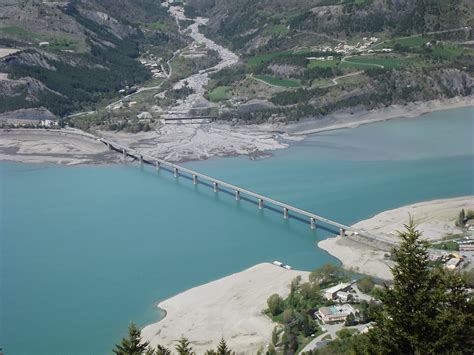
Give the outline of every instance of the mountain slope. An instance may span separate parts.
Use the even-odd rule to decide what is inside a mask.
[[[129,1],[121,0],[79,0],[66,2],[20,1],[0,0],[3,18],[0,30],[0,47],[13,47],[21,50],[0,60],[0,72],[7,73],[10,80],[2,81],[0,112],[21,108],[45,106],[54,113],[61,116],[94,104],[104,99],[112,97],[120,88],[149,79],[150,73],[137,59],[141,50],[146,50],[147,46],[162,44],[160,56],[167,58],[184,42],[175,29],[175,23],[168,18],[166,11],[158,2],[150,0]],[[166,33],[158,26],[147,26],[159,23],[167,28]]]

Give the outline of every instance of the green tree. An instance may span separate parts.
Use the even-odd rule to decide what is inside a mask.
[[[273,316],[280,314],[283,310],[283,301],[281,297],[277,294],[272,294],[267,300],[267,304],[270,311]]]
[[[474,343],[474,313],[473,300],[468,298],[465,285],[459,272],[451,272],[439,267],[434,269],[429,268],[428,243],[420,239],[421,235],[411,219],[404,232],[400,233],[401,245],[393,251],[397,263],[392,270],[394,278],[393,287],[385,286],[381,296],[383,307],[381,311],[376,312],[375,319],[375,326],[368,333],[373,352],[384,354],[435,354],[454,353],[458,354],[471,353]]]
[[[275,347],[276,346],[278,345],[279,335],[278,328],[276,327],[275,326],[272,332],[272,343]]]
[[[231,348],[230,350],[224,338],[221,338],[221,339],[217,347],[217,355],[231,355],[232,353]]]
[[[467,285],[468,287],[473,288],[474,288],[474,269],[470,269],[469,271],[465,271],[462,275],[464,281]]]
[[[330,283],[340,281],[346,278],[346,276],[342,268],[337,266],[330,263],[328,263],[310,273],[309,278],[310,281],[319,285],[326,283]]]
[[[351,312],[347,317],[345,321],[345,325],[348,326],[352,326],[357,324],[356,320],[355,315]]]
[[[282,316],[283,320],[284,323],[287,324],[291,323],[294,317],[294,314],[292,309],[285,309]]]
[[[121,344],[117,344],[113,350],[114,353],[118,355],[140,355],[147,352],[149,343],[147,342],[142,342],[140,329],[133,323],[131,323],[128,329],[128,337],[122,338]]]
[[[171,355],[171,350],[161,345],[157,345],[155,352],[155,355]]]
[[[457,223],[455,223],[459,226],[463,226],[464,225],[465,217],[465,211],[466,210],[462,209],[459,214],[458,217]]]
[[[193,355],[195,354],[191,346],[189,341],[186,337],[182,336],[178,341],[178,342],[175,347],[175,348],[179,355]]]
[[[375,284],[373,278],[368,276],[362,278],[357,281],[357,286],[361,292],[362,291],[363,293],[367,293],[371,292],[374,287]]]

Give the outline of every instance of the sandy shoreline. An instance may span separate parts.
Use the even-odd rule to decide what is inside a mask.
[[[305,281],[310,273],[302,271],[288,270],[267,263],[262,263],[243,271],[191,289],[161,302],[158,306],[167,312],[167,316],[157,323],[146,326],[142,331],[143,340],[150,341],[153,346],[160,344],[171,348],[177,339],[184,335],[189,338],[196,353],[201,354],[211,348],[215,348],[221,337],[225,338],[230,347],[239,353],[248,354],[254,354],[262,347],[269,343],[275,324],[261,312],[267,307],[266,300],[272,293],[277,293],[284,297],[289,294],[289,285],[296,276],[301,275]]]
[[[321,132],[346,128],[355,128],[361,125],[384,121],[394,119],[419,117],[427,113],[464,107],[474,106],[474,95],[467,97],[457,97],[450,99],[421,102],[415,102],[405,105],[393,105],[386,108],[370,111],[363,111],[351,113],[341,113],[331,114],[320,119],[302,121],[296,124],[288,124],[284,132],[294,135],[302,135],[304,136]]]
[[[404,230],[404,226],[408,221],[410,213],[425,239],[432,241],[440,240],[447,235],[461,233],[461,229],[455,226],[455,220],[461,209],[474,210],[474,196],[467,196],[457,198],[436,200],[418,203],[383,212],[363,221],[356,223],[353,227],[363,229],[373,234],[396,241],[397,237],[396,231]],[[347,238],[336,237],[323,240],[318,243],[319,247],[340,260],[345,268],[354,269],[362,273],[385,279],[392,279],[389,267],[394,264],[383,256],[390,250],[358,238],[346,237]]]
[[[166,316],[160,321],[145,327],[142,332],[143,337],[153,345],[160,344],[171,348],[177,339],[184,335],[189,338],[195,351],[200,354],[215,346],[220,338],[224,337],[231,347],[243,354],[254,354],[270,342],[271,333],[276,324],[261,313],[267,307],[266,300],[272,293],[277,293],[284,297],[288,295],[290,282],[299,274],[306,281],[310,272],[302,271],[286,270],[268,263],[263,263],[231,275],[185,291],[162,302],[157,306],[166,311]],[[407,223],[409,212],[413,215],[415,221],[428,240],[441,240],[445,235],[460,232],[453,222],[461,208],[474,210],[474,195],[456,198],[429,201],[401,207],[396,209],[385,211],[371,218],[356,223],[354,227],[378,234],[383,234],[390,238],[396,238],[394,231],[403,229],[403,224]],[[385,279],[391,279],[389,264],[383,256],[386,252],[368,244],[348,238],[337,237],[324,240],[318,243],[319,247],[341,260],[345,268],[354,268],[363,273]]]
[[[318,119],[289,124],[233,125],[221,122],[199,125],[161,125],[152,131],[133,134],[120,132],[97,132],[102,136],[121,144],[168,161],[176,163],[197,160],[202,160],[218,156],[247,156],[251,158],[269,157],[274,150],[289,148],[292,141],[300,141],[310,134],[339,129],[356,127],[361,125],[393,119],[419,116],[428,112],[471,106],[474,106],[474,97],[467,97],[410,104],[406,106],[393,106],[385,109],[368,112],[334,114]],[[21,130],[0,130],[0,160],[17,161],[29,163],[94,164],[118,162],[119,158],[113,158],[102,150],[92,149],[88,146],[81,152],[82,143],[78,142],[80,136],[76,136],[69,142],[56,131],[34,130],[43,132],[43,135],[20,129]],[[36,152],[33,148],[41,150]]]
[[[69,165],[88,164],[95,164],[116,163],[120,161],[119,155],[109,151],[103,144],[96,141],[94,137],[78,130],[69,130],[25,129],[16,129],[14,130],[0,130],[0,161],[12,161],[28,163],[55,164]]]

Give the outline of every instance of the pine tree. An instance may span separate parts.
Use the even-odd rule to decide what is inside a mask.
[[[117,344],[113,352],[118,355],[141,355],[146,352],[149,344],[148,342],[142,342],[140,329],[133,323],[131,323],[128,330],[128,337],[122,338],[121,344]]]
[[[431,269],[429,265],[428,248],[428,243],[420,239],[421,234],[418,230],[411,219],[409,224],[405,226],[407,232],[400,233],[401,245],[393,251],[397,263],[392,270],[394,278],[393,287],[385,287],[380,297],[384,307],[375,313],[375,326],[368,332],[373,353],[390,354],[417,354],[466,353],[472,350],[474,344],[472,335],[474,330],[473,317],[473,301],[468,299],[464,282],[458,272],[451,272],[441,268]]]
[[[157,345],[157,347],[155,353],[157,355],[171,355],[171,350],[161,345]]]
[[[196,353],[194,353],[189,341],[188,340],[186,337],[181,337],[178,341],[177,346],[176,344],[175,348],[179,355],[193,355]]]
[[[232,353],[232,352],[228,347],[226,342],[224,338],[221,338],[221,339],[217,347],[217,352],[215,352],[219,355],[231,355]]]

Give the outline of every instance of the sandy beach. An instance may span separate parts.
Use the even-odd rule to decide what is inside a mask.
[[[162,320],[146,327],[142,330],[142,335],[145,340],[150,341],[152,345],[161,344],[171,348],[177,339],[184,335],[189,338],[196,354],[202,354],[207,350],[216,346],[221,337],[225,338],[231,348],[239,353],[248,354],[254,354],[262,347],[269,343],[275,324],[261,312],[267,307],[266,300],[270,295],[277,293],[284,297],[289,294],[289,286],[291,282],[297,275],[301,275],[303,279],[307,279],[309,273],[300,271],[288,270],[265,262],[243,271],[186,291],[162,302],[158,306],[167,312],[166,317]]]
[[[432,241],[440,240],[449,235],[461,233],[461,229],[455,226],[455,220],[461,209],[474,210],[474,196],[467,196],[458,198],[437,200],[414,204],[383,212],[369,219],[356,223],[353,227],[363,229],[373,234],[379,235],[397,242],[397,231],[402,231],[409,218],[410,213],[413,217],[425,239]],[[369,242],[365,242],[359,238],[347,237],[336,237],[320,241],[317,245],[341,261],[344,267],[348,269],[352,268],[362,273],[385,279],[391,279],[392,277],[389,267],[393,263],[383,256],[389,251]]]
[[[39,163],[73,165],[86,164],[116,163],[120,161],[119,155],[108,150],[103,144],[96,141],[94,137],[80,131],[74,130],[21,129],[14,130],[0,130],[0,160],[9,161],[17,161],[27,163]]]

